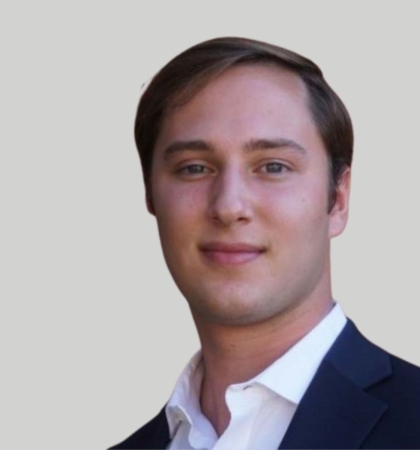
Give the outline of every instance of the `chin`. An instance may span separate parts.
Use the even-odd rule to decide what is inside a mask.
[[[261,302],[256,299],[249,298],[245,301],[243,296],[232,298],[233,297],[226,298],[221,303],[219,295],[218,302],[209,302],[202,298],[200,302],[189,303],[194,318],[203,323],[225,326],[244,326],[257,324],[268,320],[282,312],[277,309],[273,310],[267,304],[265,309],[261,307]]]
[[[255,314],[249,313],[235,313],[229,312],[225,313],[220,311],[216,312],[212,311],[198,311],[196,310],[191,313],[193,313],[193,317],[201,323],[205,323],[211,325],[216,325],[228,327],[242,326],[253,325],[262,321]]]

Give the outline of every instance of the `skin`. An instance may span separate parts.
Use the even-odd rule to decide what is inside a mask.
[[[333,306],[330,276],[330,239],[343,231],[347,221],[350,184],[350,169],[346,170],[338,187],[335,206],[328,214],[328,160],[325,148],[308,109],[306,89],[302,81],[292,72],[268,65],[247,65],[233,67],[211,82],[186,104],[168,113],[155,146],[152,168],[153,208],[148,204],[149,211],[156,216],[163,251],[169,269],[176,283],[188,302],[201,340],[205,372],[201,393],[201,407],[219,435],[227,428],[230,419],[224,396],[227,387],[231,384],[245,381],[255,376],[284,353],[315,326]],[[261,251],[253,255],[250,261],[239,263],[241,255],[202,251],[202,246],[215,241],[226,243],[243,242],[257,246]]]

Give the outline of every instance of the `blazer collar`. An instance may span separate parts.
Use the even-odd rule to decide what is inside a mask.
[[[363,337],[358,331],[354,324],[349,320],[342,332],[324,359],[312,382],[301,401],[291,423],[281,444],[280,449],[324,448],[358,448],[387,408],[387,404],[363,391],[391,374],[391,367],[388,355]]]

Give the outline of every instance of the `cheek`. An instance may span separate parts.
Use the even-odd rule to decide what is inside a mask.
[[[261,202],[264,206],[266,219],[279,229],[290,234],[295,239],[299,239],[299,234],[303,238],[310,238],[327,232],[328,228],[328,192],[326,186],[315,183],[299,184],[292,184],[286,188],[275,190],[266,190],[261,197]]]
[[[197,222],[202,215],[205,204],[204,193],[200,190],[191,186],[186,183],[182,185],[167,184],[162,181],[156,188],[153,193],[153,197],[156,217],[162,238],[173,236],[177,236],[177,239],[187,238],[190,233],[197,228]]]

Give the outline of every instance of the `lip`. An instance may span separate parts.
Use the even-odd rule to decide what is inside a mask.
[[[250,262],[256,259],[265,251],[265,247],[258,246],[251,244],[238,242],[234,243],[212,242],[200,246],[200,249],[205,257],[209,260],[214,263],[225,265],[238,265]]]

